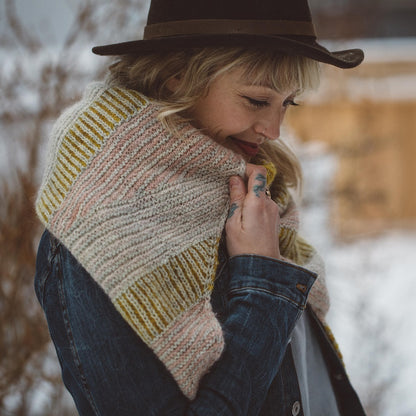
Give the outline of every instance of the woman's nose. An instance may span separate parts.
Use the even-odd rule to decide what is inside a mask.
[[[274,114],[274,115],[267,118],[263,118],[255,124],[254,129],[256,133],[261,135],[269,140],[274,140],[280,138],[280,129],[281,121],[279,115]]]

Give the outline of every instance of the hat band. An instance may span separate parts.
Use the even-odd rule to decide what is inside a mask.
[[[231,20],[223,19],[219,20],[209,19],[196,20],[174,21],[147,25],[144,30],[144,40],[173,36],[190,35],[213,35],[236,34],[259,35],[287,35],[316,36],[313,23],[308,21],[270,20]]]

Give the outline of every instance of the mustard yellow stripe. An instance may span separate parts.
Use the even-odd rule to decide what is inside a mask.
[[[202,276],[204,271],[208,267],[207,260],[208,256],[204,256],[200,254],[196,249],[194,246],[194,250],[190,251],[189,254],[192,259],[193,263],[199,268],[200,272],[199,271],[199,276]],[[204,282],[199,279],[198,280],[198,284],[203,287],[205,282]],[[206,253],[211,255],[214,253]],[[196,258],[196,255],[198,255],[198,258]],[[203,290],[202,287],[201,290]]]
[[[40,217],[41,216],[44,220],[46,224],[47,223],[49,222],[49,217],[45,211],[46,211],[46,208],[44,204],[41,200],[41,198],[39,198],[36,205],[36,211]]]
[[[44,199],[44,194],[43,196],[42,194],[41,199],[42,204],[46,210],[49,216],[50,214],[51,216],[52,211],[49,208]]]
[[[114,130],[115,126],[112,122],[98,111],[94,108],[92,107],[91,106],[90,111],[94,114],[104,123],[110,128],[110,131]],[[102,128],[101,124],[100,127]]]
[[[51,187],[51,183],[49,182],[45,188],[44,197],[45,195],[45,202],[49,202],[48,203],[51,208],[51,212],[52,212],[57,209],[58,206],[60,202],[57,198],[56,194],[53,191]]]
[[[136,93],[131,90],[128,91],[128,94],[126,91],[119,88],[114,88],[114,91],[120,96],[127,101],[135,108],[140,108],[140,105],[134,100],[138,100],[142,106],[146,106],[146,101],[139,95],[141,94]],[[134,99],[130,97],[130,95],[134,97]]]
[[[49,202],[48,203],[51,209],[51,212],[55,211],[62,200],[59,200],[56,194],[51,187],[54,184],[48,183],[45,189],[45,202]]]
[[[123,110],[123,108],[119,105],[117,105],[104,95],[101,98],[107,105],[113,109],[113,111],[120,113],[122,119],[127,119],[127,115]]]
[[[87,123],[87,120],[82,120],[84,124],[88,127],[88,129],[92,131],[95,137],[101,141],[102,141],[102,138],[103,134],[98,131],[103,130],[104,136],[108,136],[110,134],[111,130],[106,130],[103,125],[96,120],[92,115],[86,112],[83,113],[83,114],[85,118],[89,120],[96,127],[94,127]],[[98,142],[97,145],[98,147]]]
[[[114,94],[113,94],[111,90],[108,90],[106,93],[110,96],[112,100],[116,102],[122,109],[131,115],[134,114],[135,110],[124,103]]]
[[[183,292],[185,291],[178,286],[178,282],[173,278],[171,270],[169,270],[167,266],[163,265],[161,269],[162,277],[165,276],[170,276],[169,281],[180,298],[182,302],[180,303],[186,305],[187,305],[186,297],[183,297]]]
[[[86,148],[90,155],[95,153],[95,151],[99,148],[100,148],[99,144],[95,141],[91,135],[87,132],[77,123],[73,128],[78,130],[78,132],[74,131],[76,130],[71,130],[71,137],[75,140],[81,145]]]
[[[261,165],[265,167],[267,172],[267,186],[270,186],[271,184],[274,180],[277,173],[277,170],[275,166],[272,162],[267,161],[263,161],[262,160]]]
[[[170,264],[172,268],[172,275],[176,275],[181,284],[187,293],[187,297],[191,302],[197,298],[198,292],[195,286],[191,284],[191,280],[196,278],[194,277],[195,271],[191,264],[187,263],[183,254],[179,258],[175,257],[170,260]],[[187,265],[189,267],[183,267]]]
[[[70,168],[64,159],[68,160],[68,161],[71,165],[71,161],[66,158],[60,156],[60,155],[64,156],[64,154],[60,151],[57,158],[58,160],[58,162],[64,171],[67,172],[67,173],[70,178],[70,183],[72,184],[78,174],[78,171],[75,172],[72,170]]]
[[[200,280],[199,276],[203,275],[202,271],[197,264],[196,265],[194,259],[188,249],[188,251],[186,256],[184,252],[182,256],[184,263],[185,261],[187,266],[185,269],[180,261],[179,264],[183,271],[184,275],[188,282],[193,288],[193,292],[197,295],[203,293],[203,288],[204,286]],[[187,269],[191,271],[193,279],[189,279],[187,276]],[[187,255],[190,257],[191,261],[188,259]]]
[[[73,152],[75,158],[85,167],[87,165],[84,159],[89,160],[89,155],[85,153],[84,148],[86,147],[84,146],[80,147],[77,143],[72,140],[70,135],[65,136],[66,142],[63,143],[63,147],[66,147],[68,151]],[[84,158],[83,160],[82,158],[83,156]]]
[[[186,257],[186,255],[183,255],[183,261],[179,260],[178,263],[178,267],[180,267],[182,271],[183,278],[185,278],[191,287],[193,293],[197,296],[201,294],[202,288],[199,281],[198,276],[198,272],[194,270],[193,265],[189,263]],[[191,276],[188,277],[187,273],[187,269],[191,271]],[[184,263],[186,263],[188,267],[184,267]]]
[[[65,159],[68,163],[70,165],[75,169],[78,174],[81,170],[81,169],[72,162],[70,158],[68,158],[62,150],[59,151],[59,155],[58,158],[60,156]],[[77,177],[76,173],[73,177],[75,179]],[[61,160],[62,165],[64,165],[65,167],[65,165]]]
[[[74,136],[79,140],[83,142],[86,147],[91,150],[91,153],[93,153],[102,146],[100,143],[102,139],[98,132],[92,126],[88,124],[83,120],[78,120],[81,121],[74,126],[79,132],[81,136],[79,136],[77,132],[73,131]],[[88,132],[87,129],[92,131],[95,137]],[[90,144],[90,147],[87,143],[87,139]],[[99,138],[100,142],[96,140]]]
[[[55,190],[57,191],[61,198],[57,198],[56,194],[53,192],[51,188],[50,189],[51,192],[57,201],[62,202],[63,198],[65,197],[65,193],[64,193],[61,191],[59,186],[57,186],[56,181],[57,183],[56,177],[53,173],[49,181],[53,184]]]
[[[217,268],[219,263],[218,254],[218,249],[220,241],[220,237],[216,239],[215,245],[215,249],[214,254],[215,252],[214,261],[214,266],[212,270],[211,274],[207,287],[208,292],[210,293],[213,292],[216,275]]]
[[[54,176],[56,180],[56,183],[57,181],[62,189],[63,187],[63,189],[65,193],[68,192],[69,187],[67,185],[62,179],[63,174],[58,166],[56,166],[57,173],[56,170],[53,174],[53,178]],[[58,176],[58,171],[60,174],[60,176]]]
[[[213,271],[211,275],[207,285],[207,289],[209,293],[213,293],[212,292],[214,288],[215,279],[216,275],[216,271],[218,266],[219,260],[218,262],[218,257],[219,256],[215,255]]]
[[[153,271],[149,278],[154,278],[154,279],[162,289],[162,294],[166,288],[171,295],[171,297],[166,300],[177,307],[179,313],[183,312],[185,308],[185,302],[181,295],[175,287],[172,282],[173,279],[169,279],[171,278],[165,280],[166,276],[160,269],[156,269],[158,270]]]
[[[37,211],[41,215],[45,222],[46,223],[50,222],[49,221],[48,217],[46,215],[42,209],[41,208],[39,204],[37,207],[38,208]]]
[[[67,136],[66,137],[66,138],[70,143],[72,147],[77,148],[84,158],[88,160],[90,157],[90,155],[94,153],[94,150],[88,145],[86,140],[82,137],[77,134],[74,130],[71,130]]]
[[[178,257],[171,259],[171,265],[173,269],[172,271],[173,275],[178,275],[178,278],[181,283],[182,287],[186,290],[187,294],[188,302],[193,302],[197,298],[199,293],[194,284],[193,286],[190,281],[194,278],[195,270],[194,268],[189,268],[189,270],[185,269],[183,274],[179,276],[178,270],[180,267],[185,261],[184,256],[180,254],[179,260]]]
[[[206,241],[204,241],[194,246],[188,251],[193,254],[192,255],[193,259],[195,260],[198,265],[203,264],[204,267],[207,266],[208,262],[207,256],[211,254],[212,249],[212,245],[208,245],[207,246]]]
[[[157,308],[161,310],[165,317],[166,315],[170,321],[174,318],[175,314],[172,314],[172,309],[167,307],[168,303],[172,303],[172,299],[167,297],[165,293],[166,290],[161,288],[159,284],[158,288],[156,287],[157,283],[156,279],[144,279],[142,284],[145,291],[150,294],[152,299],[154,299],[157,304]]]
[[[69,153],[71,157],[78,161],[78,163],[82,165],[84,167],[86,166],[86,162],[81,159],[73,148],[69,147],[69,145],[65,142],[63,142],[62,145],[63,148]],[[74,149],[78,150],[77,148]]]
[[[202,293],[206,293],[207,289],[209,291],[207,292],[212,292],[213,288],[213,282],[215,281],[215,277],[218,260],[217,257],[217,250],[212,250],[211,248],[211,250],[207,252],[207,257],[206,255],[205,259],[210,258],[214,255],[214,263],[211,267],[211,264],[206,263],[206,266],[204,270],[204,274],[206,275],[204,281],[199,280],[204,286],[203,290],[202,288]],[[197,259],[197,263],[198,265],[198,261]]]
[[[123,119],[120,117],[109,108],[101,102],[98,101],[94,104],[98,107],[104,112],[110,116],[113,121],[117,124]]]
[[[132,292],[136,292],[135,291],[139,292],[142,296],[146,298],[147,300],[151,305],[153,310],[157,313],[157,317],[159,318],[161,322],[165,328],[168,323],[168,322],[165,318],[163,313],[160,313],[162,308],[159,306],[161,306],[159,302],[156,302],[153,300],[159,298],[156,296],[149,296],[149,292],[150,291],[146,290],[136,282],[135,285],[135,290],[131,289]],[[155,320],[155,323],[157,323],[157,320]],[[140,299],[140,296],[137,298]],[[150,294],[152,294],[152,290],[151,292]],[[158,324],[157,325],[160,327]]]
[[[145,339],[152,339],[155,337],[152,333],[145,323],[145,322],[140,315],[134,312],[135,308],[125,294],[123,294],[120,299],[116,299],[116,304],[124,317],[125,317],[126,321],[128,322],[136,329],[137,333]],[[129,309],[135,314],[133,316],[129,311]],[[130,308],[125,307],[126,303]],[[137,321],[139,324],[138,326]]]
[[[149,323],[155,328],[157,333],[161,332],[163,328],[159,326],[159,325],[152,315],[152,310],[149,310],[148,307],[142,300],[137,292],[131,288],[129,288],[127,293],[123,296],[131,302],[129,298],[131,297],[134,298],[135,303],[132,303],[132,306],[136,315],[143,319],[140,315],[140,309],[149,322],[147,322],[144,320],[145,324],[148,326]]]
[[[56,164],[56,168],[57,170],[60,174],[63,180],[64,179],[65,179],[67,183],[67,189],[68,191],[70,184],[71,186],[72,182],[75,178],[72,173],[68,170],[67,170],[65,166],[59,158],[58,159],[58,163]]]

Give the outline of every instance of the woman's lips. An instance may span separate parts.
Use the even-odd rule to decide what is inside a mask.
[[[232,137],[231,136],[232,141],[246,154],[249,156],[254,156],[258,153],[259,147],[258,143],[253,143],[245,141]]]

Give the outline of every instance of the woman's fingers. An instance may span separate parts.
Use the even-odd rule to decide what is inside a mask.
[[[279,221],[278,207],[270,198],[266,196],[267,176],[267,172],[264,167],[248,164],[246,169],[247,179],[247,188],[242,178],[233,176],[230,180],[230,209],[228,219],[226,224],[227,248],[230,256],[245,254],[253,254],[266,256],[280,258],[279,243],[278,237]]]
[[[248,195],[254,196],[257,198],[262,198],[266,196],[265,193],[267,186],[267,172],[264,167],[258,166],[251,164],[247,164],[246,173],[248,177]]]
[[[241,212],[244,202],[246,195],[246,187],[244,182],[242,178],[238,176],[234,176],[230,178],[229,186],[230,194],[230,208],[228,217],[229,221],[232,217],[239,220],[241,219]]]

